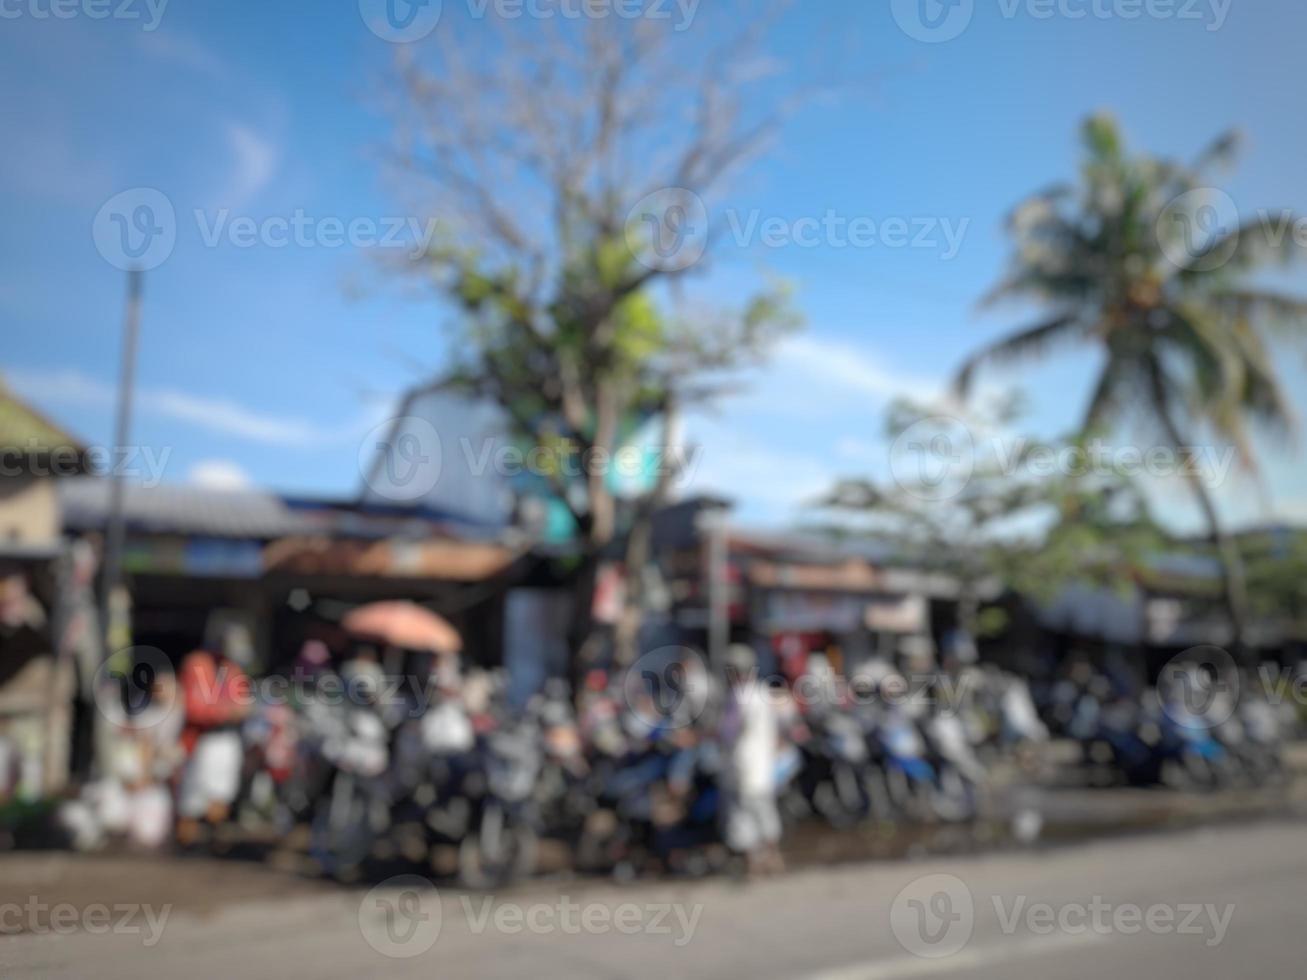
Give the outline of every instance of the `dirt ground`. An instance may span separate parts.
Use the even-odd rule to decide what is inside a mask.
[[[1199,825],[1307,814],[1307,746],[1299,742],[1285,754],[1292,777],[1288,783],[1257,790],[1233,790],[1216,793],[1186,793],[1163,789],[1091,788],[1062,785],[1034,788],[1010,780],[996,789],[987,809],[991,817],[968,825],[913,826],[894,824],[864,826],[840,832],[818,825],[796,827],[786,835],[787,861],[795,868],[863,861],[985,853],[1034,846],[1052,846],[1119,834],[1175,830]],[[340,893],[342,884],[323,878],[302,852],[271,839],[260,844],[244,843],[224,857],[141,854],[112,851],[86,855],[54,850],[0,853],[0,905],[24,902],[34,896],[47,903],[164,903],[201,916],[244,903]],[[560,844],[542,849],[543,865],[556,869],[566,867],[565,848]],[[357,883],[363,886],[409,868],[378,868]],[[1039,813],[1037,826],[1018,826],[1017,813]],[[566,873],[554,873],[550,880],[570,880]]]
[[[329,892],[340,887],[329,881],[308,877],[289,868],[245,860],[109,853],[83,855],[64,852],[24,852],[0,856],[0,904],[23,904],[31,895],[52,906],[65,901],[83,905],[91,902],[114,903],[170,904],[201,915],[249,900],[275,900]]]
[[[1012,789],[1017,796],[1000,801],[1000,811],[1008,815],[1025,808],[1043,815],[1036,840],[1019,840],[1011,820],[994,818],[973,824],[918,827],[898,825],[867,826],[838,832],[824,826],[797,827],[788,835],[786,848],[792,868],[863,861],[981,853],[1031,846],[1049,846],[1124,833],[1173,830],[1190,826],[1307,813],[1307,780],[1300,776],[1288,785],[1265,790],[1199,794],[1159,790],[1107,789]],[[225,858],[113,852],[83,855],[60,851],[28,851],[0,855],[0,905],[26,902],[32,895],[51,905],[63,902],[145,903],[164,905],[202,916],[236,905],[339,893],[342,884],[321,877],[302,854],[272,846],[242,849]],[[364,886],[397,870],[391,867],[358,883]]]

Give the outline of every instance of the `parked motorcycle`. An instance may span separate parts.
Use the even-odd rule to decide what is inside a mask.
[[[459,874],[464,886],[481,889],[499,887],[532,873],[535,869],[539,822],[535,791],[542,764],[537,731],[530,723],[506,724],[485,736],[480,745],[479,757],[484,778],[484,792],[474,800],[469,829],[459,849]]]
[[[945,822],[960,822],[974,818],[977,812],[979,790],[985,780],[985,771],[978,759],[963,721],[954,712],[941,712],[928,720],[924,727],[936,773],[935,790],[931,800],[934,815]]]
[[[323,801],[316,806],[312,825],[311,850],[329,873],[338,876],[348,876],[367,858],[377,839],[385,834],[390,825],[392,799],[387,773],[390,756],[388,730],[378,714],[367,706],[349,705],[336,721],[335,729],[321,742],[321,758],[327,765],[322,782]]]
[[[811,814],[819,816],[836,828],[852,826],[871,812],[875,791],[867,782],[874,769],[865,734],[857,719],[845,713],[827,710],[811,714],[801,730],[798,742],[801,759],[798,773],[791,781],[784,808],[792,815]]]

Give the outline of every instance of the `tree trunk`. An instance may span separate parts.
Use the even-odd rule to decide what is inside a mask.
[[[646,609],[645,574],[653,557],[653,517],[666,503],[672,478],[675,474],[669,454],[676,441],[675,433],[678,419],[678,405],[670,396],[662,408],[663,439],[655,482],[649,493],[636,504],[628,534],[624,559],[625,591],[622,609],[615,633],[615,653],[619,664],[625,669],[639,657],[639,634]]]
[[[652,527],[652,515],[637,514],[628,536],[624,561],[625,579],[625,592],[620,616],[615,633],[615,653],[618,664],[623,668],[629,667],[639,657],[639,635],[645,609],[644,574],[651,557]]]
[[[601,556],[600,552],[588,550],[581,555],[572,586],[572,605],[567,640],[569,659],[569,676],[574,698],[580,691],[586,675],[598,663],[602,642],[602,635],[593,617],[593,607]]]
[[[1209,541],[1216,553],[1220,568],[1222,599],[1231,627],[1230,653],[1238,663],[1243,663],[1248,655],[1245,638],[1248,602],[1244,564],[1235,542],[1225,531],[1213,499],[1200,474],[1186,471],[1186,478],[1207,524]],[[1149,368],[1154,408],[1168,438],[1178,451],[1184,444],[1184,439],[1171,413],[1159,366],[1155,361]]]
[[[1219,558],[1223,599],[1231,624],[1231,654],[1242,664],[1249,654],[1246,645],[1246,634],[1248,599],[1244,563],[1236,542],[1223,528],[1210,493],[1196,474],[1190,480],[1195,496],[1203,510],[1209,527],[1209,539]]]
[[[570,671],[574,697],[578,694],[585,676],[600,660],[603,642],[603,631],[595,621],[593,608],[599,570],[604,556],[616,533],[616,502],[607,485],[607,466],[590,465],[586,475],[586,510],[577,522],[582,548],[581,563],[574,583],[572,616],[569,632]],[[601,382],[596,387],[594,398],[594,434],[586,449],[605,454],[605,459],[611,458],[619,414],[618,404],[612,384]],[[584,418],[574,422],[580,432]]]

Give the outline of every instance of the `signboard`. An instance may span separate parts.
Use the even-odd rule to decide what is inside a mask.
[[[904,595],[895,597],[876,597],[869,600],[866,607],[864,622],[870,630],[896,633],[915,634],[927,631],[928,625],[928,611],[925,597],[920,595]]]

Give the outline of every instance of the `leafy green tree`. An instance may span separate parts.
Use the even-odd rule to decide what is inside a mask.
[[[625,500],[614,491],[607,462],[639,428],[661,426],[660,451],[675,447],[677,419],[687,404],[715,393],[718,375],[762,358],[773,339],[796,324],[782,289],[765,286],[729,310],[692,301],[687,288],[692,274],[702,272],[722,226],[708,211],[725,184],[760,151],[788,108],[770,62],[755,53],[767,18],[729,21],[711,44],[657,19],[587,18],[577,22],[520,23],[491,18],[466,30],[436,31],[428,45],[402,45],[389,95],[395,119],[398,185],[417,213],[435,214],[444,233],[412,266],[454,313],[453,380],[468,391],[497,403],[511,421],[518,444],[578,463],[542,473],[576,523],[575,604],[570,640],[576,672],[596,658],[601,638],[590,615],[599,563],[619,549],[625,556],[627,600],[617,634],[619,657],[631,658],[641,611],[640,583],[648,560],[651,516],[666,496],[676,468],[661,464],[652,485]]]
[[[981,366],[1043,356],[1060,345],[1090,345],[1104,355],[1083,420],[1084,432],[1106,431],[1129,421],[1141,425],[1157,443],[1177,450],[1209,435],[1235,446],[1249,471],[1257,467],[1249,431],[1255,427],[1283,435],[1291,425],[1291,411],[1268,344],[1268,330],[1299,333],[1307,317],[1307,301],[1261,288],[1253,276],[1272,260],[1287,258],[1293,243],[1290,214],[1264,215],[1248,222],[1222,214],[1223,193],[1206,186],[1211,169],[1232,159],[1239,141],[1233,134],[1221,137],[1191,165],[1128,152],[1115,121],[1106,115],[1090,117],[1083,129],[1085,157],[1078,186],[1059,186],[1036,195],[1015,209],[1008,225],[1015,244],[1011,271],[988,298],[1024,300],[1044,309],[1038,322],[991,344],[967,359],[956,376],[956,388],[965,396]],[[1185,469],[1188,483],[1205,519],[1211,544],[1221,561],[1223,602],[1233,630],[1232,648],[1242,651],[1248,606],[1244,567],[1202,475]]]
[[[1307,637],[1307,588],[1307,531],[1279,529],[1241,536],[1240,545],[1247,566],[1253,613],[1286,624],[1298,639]]]
[[[1050,600],[1071,582],[1122,588],[1133,582],[1132,572],[1165,542],[1138,487],[1122,471],[1094,460],[1082,437],[1045,443],[1017,436],[1009,430],[1021,413],[1019,399],[1008,398],[987,412],[970,415],[967,422],[904,401],[894,404],[887,415],[886,434],[898,451],[908,440],[961,460],[961,470],[939,478],[895,457],[891,480],[842,480],[819,504],[843,514],[867,518],[862,526],[915,565],[946,574],[958,582],[958,624],[974,636],[990,635],[1001,625],[981,615],[982,596],[1007,588],[1037,600]]]

